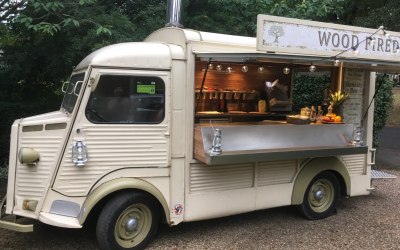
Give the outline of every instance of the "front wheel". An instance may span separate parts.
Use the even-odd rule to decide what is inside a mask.
[[[133,193],[131,190],[117,195],[108,201],[101,212],[99,216],[96,228],[96,233],[98,242],[101,249],[132,249],[136,250],[145,248],[155,235],[158,228],[160,218],[160,214],[155,199],[147,195],[140,193]]]
[[[330,216],[336,212],[336,207],[338,203],[339,199],[340,189],[338,181],[335,175],[326,171],[315,176],[308,186],[304,195],[303,202],[299,207],[300,212],[307,218],[311,220],[316,220],[325,218]]]

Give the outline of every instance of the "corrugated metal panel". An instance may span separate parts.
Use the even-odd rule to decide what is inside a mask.
[[[19,147],[28,147],[33,148],[40,153],[40,160],[36,166],[30,166],[22,165],[17,160],[16,183],[16,195],[28,198],[38,198],[42,199],[44,196],[51,178],[57,161],[56,157],[63,138],[56,136],[34,136],[26,137],[26,133],[22,133]]]
[[[261,162],[259,163],[257,183],[257,186],[264,186],[277,184],[290,183],[292,180],[296,172],[296,161],[281,161]]]
[[[350,175],[361,175],[365,173],[366,159],[366,155],[362,154],[358,155],[352,155],[340,156],[340,158],[345,164],[348,170]]]
[[[192,164],[190,167],[190,193],[207,192],[247,188],[253,187],[254,179],[254,164],[246,164],[224,165],[208,166],[204,164]]]
[[[109,172],[128,167],[167,167],[169,151],[168,139],[166,135],[167,129],[167,125],[129,126],[108,125],[106,126],[86,126],[84,130],[85,136],[85,142],[87,146],[89,160],[83,168],[77,168],[71,161],[71,146],[69,144],[54,186],[56,190],[64,194],[72,196],[79,196],[86,195],[97,180]]]

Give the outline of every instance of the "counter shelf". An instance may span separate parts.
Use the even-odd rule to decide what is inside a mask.
[[[204,121],[215,120],[223,120],[229,122],[260,122],[266,120],[275,120],[286,121],[286,115],[285,113],[259,112],[242,112],[238,111],[228,112],[223,112],[207,111],[205,112],[200,112],[196,113],[195,118],[195,123],[200,123]]]
[[[254,123],[222,123],[209,125],[211,124],[195,124],[194,158],[209,165],[252,162],[257,161],[265,161],[295,159],[300,159],[314,157],[323,157],[343,155],[366,154],[368,150],[368,146],[353,146],[351,142],[354,127],[353,124],[332,124],[328,125],[318,124],[300,125],[286,124],[285,122],[269,121]],[[213,154],[211,151],[214,135],[214,129],[221,129],[222,139],[222,153],[218,155]]]

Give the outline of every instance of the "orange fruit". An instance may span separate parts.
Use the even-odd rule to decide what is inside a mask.
[[[335,118],[335,122],[342,122],[342,117],[340,116],[336,116]]]

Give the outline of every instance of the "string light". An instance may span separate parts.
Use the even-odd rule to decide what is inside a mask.
[[[373,46],[375,42],[375,38],[371,36],[367,38],[367,42],[369,46]]]
[[[314,65],[313,64],[312,62],[309,68],[310,73],[311,72],[315,72],[316,70],[316,66]]]
[[[340,65],[340,60],[336,58],[334,58],[334,66],[336,66],[336,67]]]
[[[340,52],[334,56],[329,59],[333,61],[333,65],[337,67],[340,66],[341,61],[340,60],[340,56],[345,53],[351,50],[354,56],[358,56],[359,52],[358,47],[364,42],[366,42],[368,46],[372,46],[376,43],[376,38],[374,37],[378,32],[382,31],[384,36],[389,39],[391,36],[384,28],[383,26],[380,26],[375,32],[365,38],[365,39],[360,41],[355,45],[347,49]],[[245,73],[248,72],[249,68],[246,64],[242,64],[241,71]],[[310,72],[315,72],[317,68],[312,61],[309,69]],[[282,70],[285,75],[290,74],[291,70],[289,67],[284,67]],[[393,49],[393,53],[400,54],[400,45],[398,45]],[[259,73],[265,73],[265,68],[261,65],[257,68]],[[215,68],[218,72],[219,71],[223,71],[223,65],[217,64]],[[229,65],[226,69],[226,72],[230,73],[233,72],[233,68]],[[214,68],[214,65],[210,63],[207,68],[211,70]],[[392,77],[395,79],[400,79],[400,75],[396,74]],[[328,59],[321,59],[322,62]]]
[[[355,56],[357,56],[359,54],[358,45],[352,47],[354,57]]]
[[[283,67],[283,72],[286,76],[287,75],[290,73],[290,68],[289,67],[285,67],[284,69]]]

